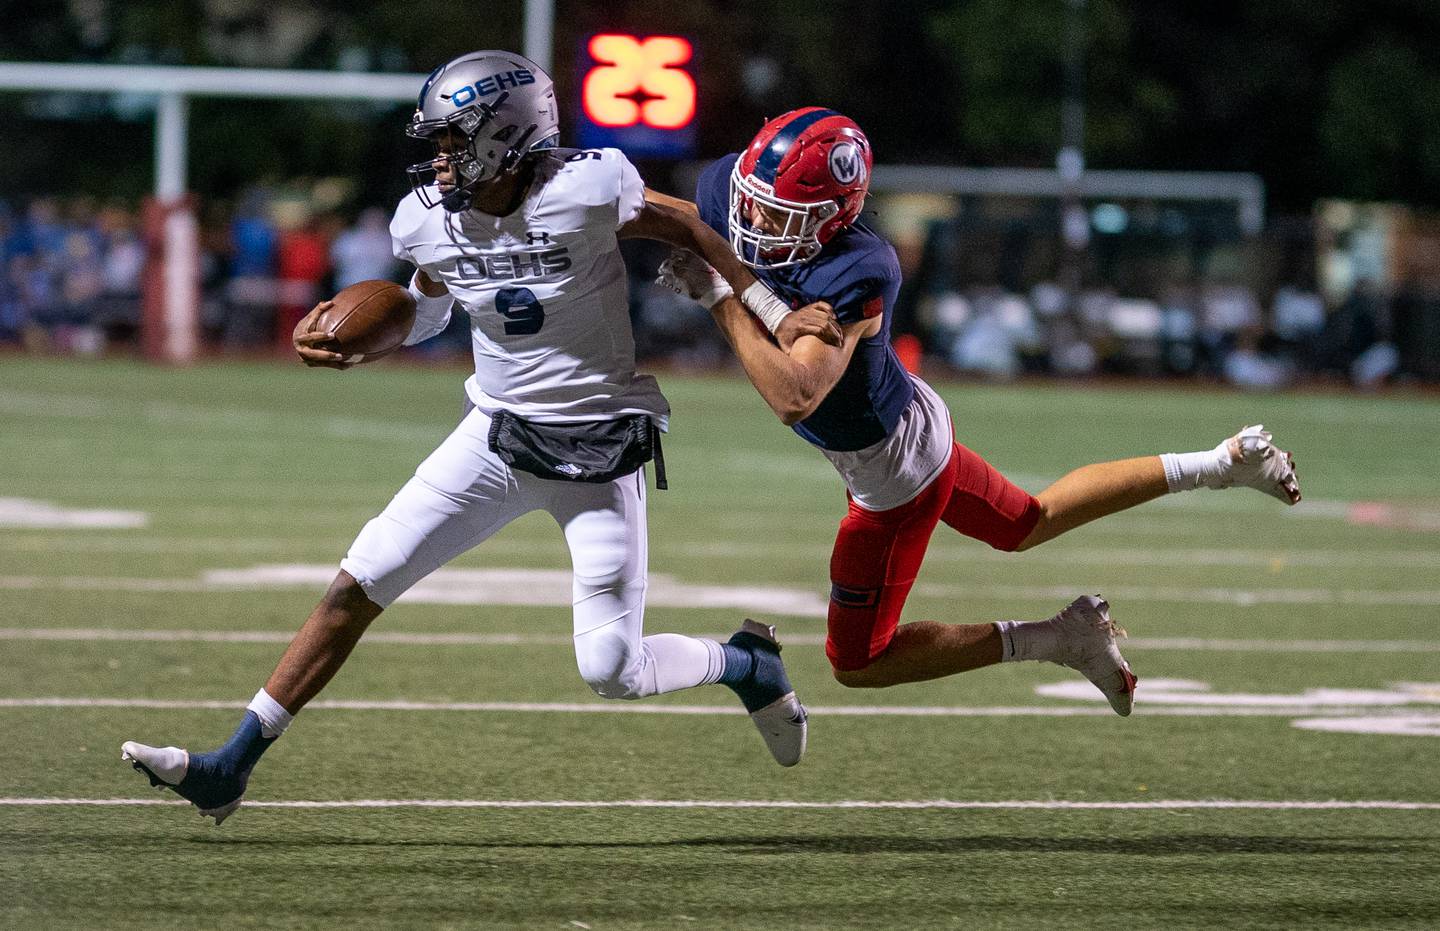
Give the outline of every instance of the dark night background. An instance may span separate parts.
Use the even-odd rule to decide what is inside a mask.
[[[1090,167],[1252,171],[1265,178],[1272,213],[1306,212],[1318,197],[1440,204],[1440,65],[1433,52],[1440,33],[1440,3],[1417,0],[1260,0],[1195,3],[1089,0],[1086,10],[1086,153]],[[805,102],[844,109],[868,129],[881,162],[1050,166],[1058,143],[1065,7],[1063,0],[880,3],[834,0],[821,6],[770,0],[634,0],[601,4],[557,0],[554,69],[563,99],[575,99],[574,63],[580,37],[598,28],[688,35],[698,44],[700,157],[734,149],[768,116]],[[0,59],[418,71],[475,47],[522,47],[521,2],[348,3],[229,0],[84,0],[43,4],[0,2]],[[192,187],[221,197],[256,176],[362,172],[408,160],[413,153],[399,131],[406,108],[200,99],[194,103]],[[11,191],[69,189],[104,195],[142,195],[151,184],[150,121],[143,102],[0,95],[0,187]],[[401,178],[388,178],[377,201],[403,191]]]

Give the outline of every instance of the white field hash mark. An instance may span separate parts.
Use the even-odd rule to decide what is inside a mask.
[[[652,799],[607,800],[376,799],[253,801],[246,799],[244,808],[307,809],[743,809],[796,810],[956,810],[1135,811],[1157,810],[1440,811],[1440,802],[1385,800],[1171,800],[1115,801],[1019,800],[983,801],[951,800],[847,800],[825,801],[770,800],[674,800]],[[27,807],[86,806],[103,807],[140,806],[186,806],[191,803],[181,799],[0,797],[0,806]]]
[[[1132,637],[1124,640],[1125,649],[1219,652],[1330,653],[1440,653],[1440,641],[1330,639],[1292,640],[1180,637]],[[179,642],[269,644],[288,644],[295,636],[294,630],[236,630],[0,627],[0,641],[117,642]],[[571,646],[572,636],[509,632],[484,633],[371,631],[365,634],[362,644],[413,646]],[[782,634],[783,645],[818,646],[826,642],[823,633]],[[695,635],[723,641],[730,634],[713,632]]]
[[[0,498],[0,527],[30,529],[140,529],[149,526],[149,516],[146,512],[106,509],[80,509],[63,507],[53,502],[22,498]]]

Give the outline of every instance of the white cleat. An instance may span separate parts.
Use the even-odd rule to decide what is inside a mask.
[[[806,751],[808,726],[806,710],[792,691],[769,705],[751,714],[751,718],[776,762],[783,767],[792,767],[799,763]]]
[[[1265,430],[1262,424],[1248,426],[1222,444],[1229,454],[1232,463],[1208,486],[1214,488],[1241,486],[1255,488],[1292,506],[1302,500],[1292,454],[1273,445],[1271,433]]]
[[[217,827],[242,804],[244,783],[240,783],[241,797],[236,797],[231,801],[208,808],[191,798],[191,794],[204,791],[203,787],[188,791],[179,788],[189,769],[189,753],[182,748],[172,747],[157,748],[127,740],[122,746],[122,761],[129,761],[135,769],[148,777],[152,786],[161,789],[170,788],[194,804],[202,817],[214,817]]]
[[[1051,620],[1058,637],[1058,656],[1054,661],[1081,673],[1101,691],[1117,714],[1127,717],[1132,711],[1137,680],[1116,645],[1116,636],[1125,636],[1125,631],[1114,624],[1109,615],[1109,605],[1102,597],[1086,595],[1076,599]]]
[[[780,647],[773,627],[747,618],[739,630],[730,639],[731,644],[746,646],[754,651],[759,667],[756,677],[783,693],[768,704],[750,713],[751,719],[775,761],[781,766],[792,767],[799,763],[806,749],[808,732],[807,712],[790,686],[780,655]]]

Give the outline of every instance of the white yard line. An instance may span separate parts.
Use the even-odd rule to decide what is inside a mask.
[[[278,590],[318,590],[334,578],[335,566],[320,564],[289,564],[206,571],[199,578],[159,578],[100,576],[0,575],[0,589],[53,591],[57,590],[189,593]],[[1105,594],[1113,603],[1140,602],[1222,604],[1246,607],[1261,605],[1380,606],[1440,606],[1440,589],[1397,590],[1307,587],[1254,589],[1120,585],[1105,587]],[[427,604],[570,606],[572,597],[570,572],[562,569],[494,568],[451,568],[438,570],[402,596],[401,601]],[[723,608],[802,617],[825,617],[827,600],[821,591],[764,586],[733,586],[685,582],[663,573],[651,574],[647,599],[652,607],[681,608]],[[920,583],[914,592],[923,597],[1046,601],[1064,603],[1078,594],[1076,586],[979,585]]]
[[[188,593],[287,590],[319,591],[333,579],[338,568],[323,564],[275,564],[236,569],[209,569],[196,578],[147,578],[141,577],[12,575],[0,576],[0,590],[122,591],[148,593]],[[564,569],[500,568],[445,568],[431,574],[400,597],[401,602],[426,604],[548,606],[570,608],[573,598],[572,573]],[[824,592],[762,586],[734,586],[684,582],[664,573],[649,574],[646,601],[651,607],[678,608],[717,608],[748,612],[766,612],[791,616],[824,617],[828,607]]]
[[[222,431],[229,435],[251,433],[272,437],[278,433],[316,431],[335,438],[404,443],[438,443],[451,428],[442,421],[429,426],[411,421],[333,417],[318,417],[308,420],[280,411],[224,407],[151,400],[122,402],[123,417],[151,424],[205,431]],[[58,418],[114,421],[117,416],[117,404],[111,399],[90,396],[31,393],[14,393],[0,397],[0,414],[40,417],[50,421]]]
[[[732,716],[745,713],[739,706],[619,702],[610,703],[417,701],[405,700],[337,700],[312,701],[306,709],[356,711],[615,714],[703,716]],[[1115,713],[1102,704],[1077,705],[969,706],[806,706],[813,717],[1110,717]],[[1218,717],[1290,717],[1328,715],[1376,714],[1374,707],[1360,707],[1340,702],[1331,705],[1297,702],[1293,705],[1229,706],[1210,704],[1136,705],[1135,716]],[[0,709],[120,708],[125,709],[204,710],[244,709],[245,701],[85,697],[32,697],[28,698],[0,698]]]
[[[1126,650],[1163,650],[1209,652],[1337,653],[1440,653],[1440,641],[1311,639],[1296,640],[1178,637],[1131,637],[1122,642]],[[0,627],[0,641],[111,642],[178,642],[279,644],[291,642],[295,630],[236,630]],[[442,646],[570,646],[573,638],[564,634],[538,634],[511,632],[461,633],[371,631],[364,636],[362,643],[375,645]],[[780,638],[785,645],[820,646],[826,639],[822,633],[783,633]],[[730,632],[711,632],[698,635],[723,640]]]
[[[1440,802],[1381,800],[1168,800],[1118,801],[1017,800],[981,801],[935,799],[931,800],[847,800],[825,801],[767,800],[674,800],[652,799],[599,800],[384,799],[255,801],[246,799],[244,808],[311,809],[758,809],[789,810],[1005,810],[1084,811],[1207,810],[1370,811],[1440,811]],[[0,797],[0,806],[25,807],[90,806],[94,807],[183,806],[190,803],[175,799]]]
[[[1361,653],[1427,653],[1440,652],[1440,641],[1388,640],[1283,640],[1176,637],[1170,638],[1157,638],[1135,637],[1121,641],[1124,649],[1223,652]]]
[[[0,550],[27,553],[109,553],[132,554],[215,554],[237,556],[241,554],[281,554],[315,546],[315,540],[272,538],[238,537],[233,539],[164,537],[131,534],[115,535],[85,535],[27,532],[8,534],[0,541]]]
[[[1240,569],[1273,575],[1305,569],[1376,570],[1440,570],[1440,551],[1386,551],[1294,550],[1275,552],[1198,548],[1190,549],[1099,547],[1080,549],[1040,549],[1022,554],[1007,554],[981,547],[940,548],[932,547],[926,555],[927,575],[939,566],[1014,567],[1100,567],[1111,570],[1158,567],[1180,571],[1215,567]],[[78,536],[36,532],[31,528],[20,528],[27,532],[0,539],[0,551],[27,553],[209,554],[276,558],[300,552],[315,553],[317,545],[315,539],[290,538],[148,538],[131,534],[121,537]],[[832,549],[830,542],[783,545],[715,541],[702,543],[666,542],[668,557],[706,560],[727,559],[764,562],[823,572]],[[480,551],[495,556],[542,558],[563,556],[563,540],[488,540]]]
[[[1440,551],[1299,549],[1264,550],[1198,547],[1080,547],[1053,545],[1019,555],[998,552],[978,544],[953,545],[938,537],[926,554],[926,563],[973,563],[1022,566],[1042,564],[1095,565],[1118,568],[1146,566],[1185,567],[1223,566],[1274,572],[1302,568],[1381,569],[1440,569]],[[314,539],[241,537],[225,538],[126,535],[118,536],[77,535],[29,529],[0,539],[0,550],[21,552],[220,553],[242,554],[286,551],[316,546]],[[828,559],[832,548],[829,539],[790,544],[719,540],[701,542],[667,541],[666,553],[693,558],[733,558],[805,564]],[[493,554],[561,556],[564,544],[558,537],[544,540],[493,539],[484,543],[482,551]]]

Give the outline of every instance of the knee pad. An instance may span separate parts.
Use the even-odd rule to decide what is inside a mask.
[[[604,628],[575,636],[574,641],[577,666],[582,678],[598,696],[609,699],[634,699],[646,694],[643,685],[644,662],[637,644],[634,649],[626,638],[618,633]]]

